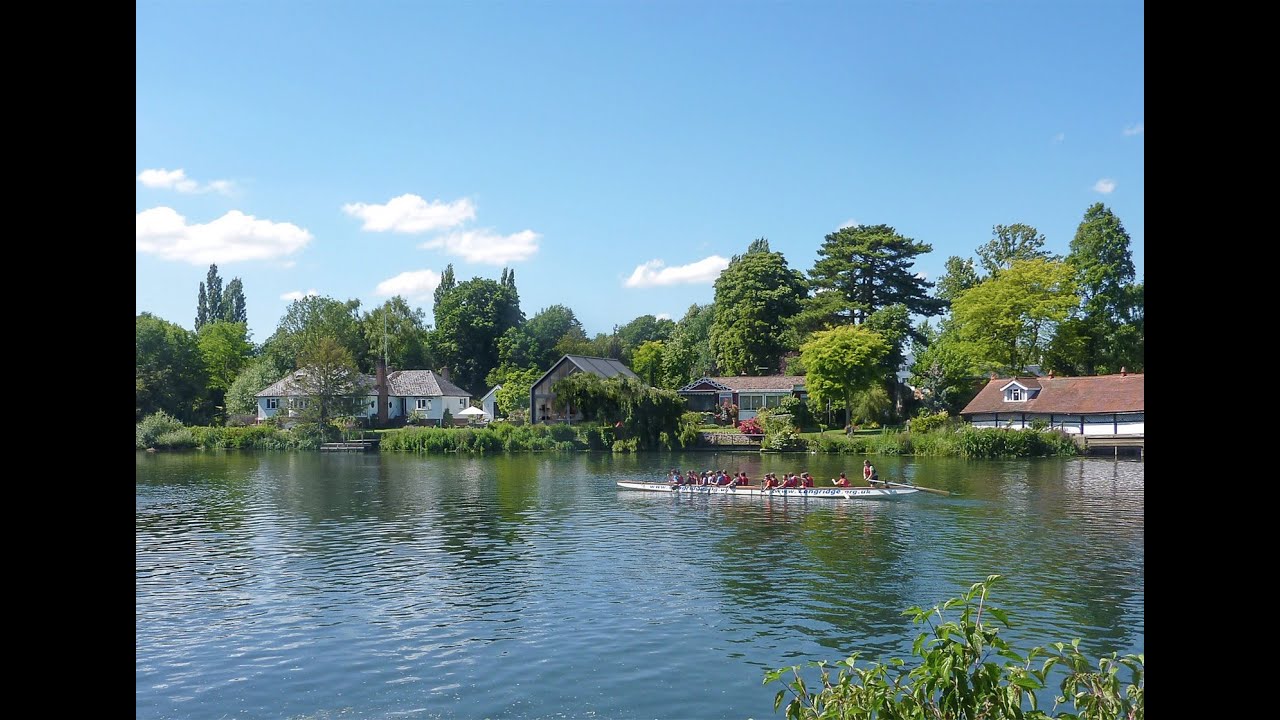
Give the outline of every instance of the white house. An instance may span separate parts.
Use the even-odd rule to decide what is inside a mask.
[[[489,390],[480,400],[481,407],[484,411],[491,419],[497,417],[496,410],[496,393],[503,387],[500,383]]]
[[[1083,377],[1029,377],[993,378],[961,412],[961,416],[977,427],[1026,428],[1038,421],[1067,433],[1090,436],[1109,435],[1144,435],[1145,421],[1145,374],[1126,373],[1123,369],[1120,374]]]
[[[447,408],[453,416],[470,406],[470,394],[449,381],[447,371],[413,370],[387,372],[380,363],[377,376],[361,375],[356,382],[364,389],[366,402],[360,414],[384,423],[392,419],[417,416],[425,420],[439,422]],[[257,417],[260,422],[282,411],[293,417],[309,403],[301,384],[303,371],[296,371],[257,393],[258,408]]]

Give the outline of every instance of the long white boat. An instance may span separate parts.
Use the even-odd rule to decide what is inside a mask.
[[[674,485],[666,482],[631,481],[617,481],[616,485],[623,489],[696,495],[732,495],[737,496],[815,498],[822,499],[891,499],[919,492],[916,487],[898,484],[887,487],[835,487],[781,488],[762,489],[760,485],[731,486]]]

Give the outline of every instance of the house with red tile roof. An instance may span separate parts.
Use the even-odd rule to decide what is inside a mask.
[[[1122,370],[1119,374],[1083,377],[1025,377],[993,378],[961,412],[962,417],[976,427],[1026,428],[1042,420],[1047,426],[1071,434],[1090,436],[1144,434],[1145,376],[1141,373],[1128,373]]]
[[[677,392],[686,399],[690,411],[708,412],[728,402],[739,407],[739,420],[744,421],[756,416],[758,410],[768,407],[778,407],[783,398],[792,396],[802,399],[807,399],[804,376],[790,375],[774,375],[770,376],[748,376],[702,377],[680,388]]]

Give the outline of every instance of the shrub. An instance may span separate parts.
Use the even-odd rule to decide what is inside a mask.
[[[944,427],[948,424],[950,417],[945,410],[939,410],[938,412],[930,414],[926,412],[921,413],[910,421],[910,429],[912,433],[928,433]]]
[[[796,426],[800,428],[809,428],[815,426],[815,420],[808,404],[800,399],[793,396],[789,396],[782,399],[779,405],[779,411],[791,415]]]
[[[677,434],[677,442],[682,447],[692,447],[698,444],[701,438],[699,430],[703,422],[704,414],[695,412],[684,412],[680,419]]]
[[[843,719],[860,720],[883,718],[957,720],[964,718],[1054,718],[1039,708],[1037,693],[1058,684],[1053,711],[1069,703],[1074,712],[1057,716],[1092,720],[1141,719],[1145,717],[1145,654],[1118,656],[1114,653],[1100,658],[1095,665],[1078,650],[1078,640],[1068,643],[1057,642],[1022,653],[1013,648],[1000,636],[1001,626],[1010,627],[1008,613],[987,604],[990,589],[1001,577],[993,574],[960,596],[927,610],[915,606],[903,612],[917,624],[927,624],[929,630],[918,635],[912,649],[913,668],[897,657],[886,662],[862,663],[858,652],[829,666],[824,662],[810,663],[819,670],[819,683],[812,689],[803,679],[800,665],[766,672],[765,684],[779,682],[785,686],[775,695],[775,712],[790,695],[785,714],[789,720]],[[943,612],[959,610],[959,617],[948,621]]]
[[[156,447],[158,438],[164,435],[183,429],[183,425],[179,420],[163,411],[158,411],[145,418],[135,426],[135,439],[136,449],[144,449]]]
[[[745,434],[751,434],[756,435],[763,434],[764,430],[760,422],[757,418],[753,417],[745,421],[740,422],[738,426],[739,431]]]
[[[613,444],[612,451],[616,453],[629,453],[636,452],[638,448],[638,440],[634,438],[623,440],[616,440]]]
[[[182,427],[163,433],[154,439],[154,447],[166,449],[186,449],[196,447],[196,439],[191,430],[187,428]]]

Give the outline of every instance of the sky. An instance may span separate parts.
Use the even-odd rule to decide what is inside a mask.
[[[510,267],[527,316],[556,303],[571,307],[591,337],[647,313],[679,320],[691,304],[712,302],[716,274],[761,236],[797,270],[811,270],[825,235],[850,224],[884,224],[933,248],[914,267],[926,279],[937,280],[949,256],[973,257],[998,224],[1028,223],[1045,234],[1049,251],[1064,254],[1087,208],[1102,201],[1130,233],[1138,281],[1144,278],[1144,6],[1129,0],[921,2],[598,1],[468,2],[182,2],[142,0],[136,4],[136,309],[192,328],[198,287],[213,262],[224,280],[242,278],[253,341],[267,340],[291,301],[308,293],[360,300],[365,311],[399,293],[432,317],[432,291],[450,262],[458,279],[497,278]]]

